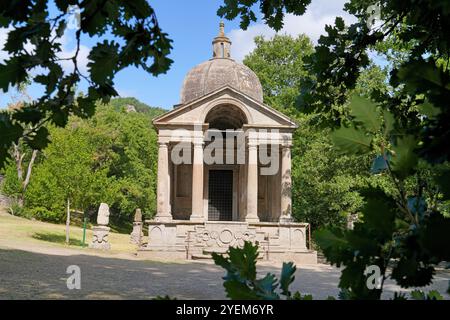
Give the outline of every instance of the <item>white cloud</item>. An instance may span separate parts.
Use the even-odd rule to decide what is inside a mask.
[[[80,47],[77,58],[77,64],[78,68],[83,75],[87,75],[87,65],[89,61],[88,56],[91,49],[84,45],[80,44]],[[61,37],[62,52],[58,54],[58,58],[65,59],[70,58],[74,56],[76,52],[76,46],[71,47],[69,44],[72,37],[66,33]],[[69,73],[73,72],[74,65],[72,60],[61,60],[60,64],[65,72]]]
[[[60,40],[62,51],[58,54],[58,58],[70,58],[75,54],[76,48],[73,43],[74,37],[74,33],[67,29],[66,31]],[[78,54],[77,63],[79,69],[83,74],[87,74],[88,55],[90,51],[90,48],[84,45],[80,45],[80,49]],[[0,28],[0,63],[4,61],[9,58],[9,54],[5,51],[3,49],[7,39],[8,34],[13,28]],[[60,63],[65,73],[69,73],[73,71],[73,62],[70,60],[62,60]],[[28,52],[32,52],[34,50],[34,46],[29,43],[25,44],[25,48]]]
[[[4,62],[4,60],[8,58],[8,53],[2,50],[6,42],[8,33],[11,29],[12,28],[0,28],[0,63],[3,62]]]
[[[311,4],[307,9],[305,14],[301,16],[297,16],[290,14],[285,15],[283,28],[277,34],[286,34],[296,36],[303,33],[310,37],[315,44],[320,36],[326,33],[324,29],[326,24],[334,25],[335,16],[341,16],[347,24],[355,22],[356,18],[343,10],[346,0],[338,0],[334,1],[326,0],[313,0]],[[232,42],[232,57],[241,62],[245,56],[255,48],[254,39],[255,36],[261,35],[267,38],[272,37],[277,33],[262,22],[260,22],[250,26],[247,30],[235,29],[231,30],[228,35]]]

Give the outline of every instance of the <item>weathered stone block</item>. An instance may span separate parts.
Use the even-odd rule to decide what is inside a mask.
[[[95,249],[110,250],[111,246],[109,242],[109,234],[110,228],[105,226],[95,226],[92,228],[93,232],[93,238],[91,243],[89,247]]]
[[[110,216],[109,206],[105,203],[101,203],[98,211],[97,220],[97,224],[101,226],[107,226],[109,222],[109,214]]]
[[[140,245],[142,241],[143,234],[142,227],[142,222],[134,222],[133,224],[133,228],[132,232],[130,236],[130,242],[133,244]]]

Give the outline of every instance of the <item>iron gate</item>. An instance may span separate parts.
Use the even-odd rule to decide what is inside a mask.
[[[209,189],[208,210],[208,221],[232,221],[232,208],[233,186],[233,170],[209,170],[209,180],[208,185]]]

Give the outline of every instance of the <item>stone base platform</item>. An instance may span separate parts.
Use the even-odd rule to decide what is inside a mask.
[[[176,220],[168,222],[159,222],[152,220],[144,221],[148,226],[148,237],[139,248],[138,256],[150,259],[165,260],[204,259],[210,258],[212,252],[225,253],[228,248],[237,246],[242,247],[245,241],[259,244],[259,255],[261,260],[265,260],[281,262],[293,261],[297,264],[317,264],[317,252],[308,250],[306,246],[306,236],[307,224],[290,222],[284,223],[261,222],[255,223],[236,221],[221,221],[193,222],[186,220]]]

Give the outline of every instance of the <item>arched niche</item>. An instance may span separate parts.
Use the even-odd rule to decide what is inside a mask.
[[[248,120],[246,115],[241,109],[241,108],[235,105],[226,103],[214,106],[213,108],[209,110],[205,118],[205,123],[209,123],[209,129],[225,130],[230,129],[234,129],[234,130],[242,128],[244,124],[248,124]]]

